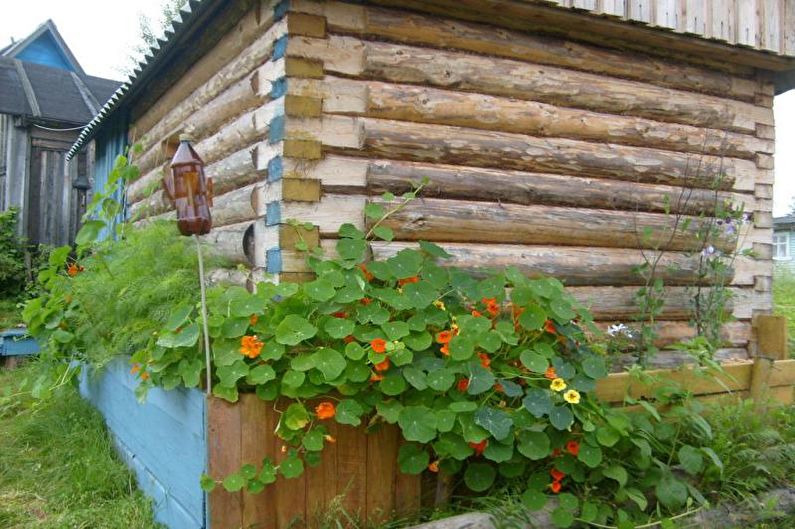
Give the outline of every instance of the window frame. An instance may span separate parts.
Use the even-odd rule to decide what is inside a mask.
[[[791,260],[790,246],[791,238],[791,233],[788,231],[781,231],[773,234],[773,260],[778,260],[782,261],[787,260]],[[784,237],[784,243],[785,253],[782,257],[778,255],[778,248],[782,244],[776,240],[780,237]]]

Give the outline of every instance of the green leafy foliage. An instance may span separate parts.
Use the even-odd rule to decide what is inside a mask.
[[[24,261],[25,245],[17,234],[18,209],[12,208],[5,211],[0,211],[0,299],[13,299],[21,294],[26,282]]]

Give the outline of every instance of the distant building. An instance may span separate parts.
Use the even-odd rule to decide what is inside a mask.
[[[795,273],[795,215],[787,215],[773,218],[773,258],[776,268],[786,268]]]
[[[32,243],[60,245],[72,242],[85,206],[86,193],[90,188],[87,150],[94,147],[88,144],[70,164],[66,164],[66,154],[84,127],[121,84],[116,81],[87,75],[69,49],[52,21],[48,20],[27,37],[0,50],[0,212],[16,206],[20,211],[19,232]]]

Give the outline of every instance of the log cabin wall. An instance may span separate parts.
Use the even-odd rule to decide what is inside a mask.
[[[711,60],[712,67],[678,57],[612,48],[494,25],[487,12],[477,21],[418,11],[326,1],[292,0],[288,19],[299,21],[304,34],[289,35],[286,57],[296,65],[288,74],[287,98],[296,104],[286,118],[279,199],[269,184],[257,187],[256,212],[275,233],[288,218],[313,223],[320,243],[332,252],[336,230],[345,221],[364,228],[363,206],[384,191],[401,192],[426,176],[432,181],[421,198],[388,220],[397,242],[371,245],[374,256],[384,257],[419,239],[434,240],[456,256],[456,263],[471,267],[516,264],[529,274],[550,274],[564,280],[602,323],[628,322],[637,311],[634,296],[642,280],[632,269],[642,262],[640,230],[648,226],[659,239],[674,220],[679,196],[689,197],[677,207],[693,219],[716,204],[716,194],[709,188],[718,174],[723,175],[718,200],[731,199],[753,214],[752,222],[741,229],[740,246],[754,249],[757,258],[741,257],[735,262],[733,312],[738,321],[726,325],[724,357],[746,357],[752,345],[751,318],[770,309],[773,158],[773,83],[754,69]],[[668,289],[659,328],[662,347],[694,333],[688,325],[700,246],[692,230],[682,230],[670,243],[661,270]],[[267,271],[300,280],[306,272],[302,257],[283,235],[278,247],[267,247]],[[674,354],[660,356],[662,365],[678,361]]]
[[[172,216],[159,188],[179,132],[191,132],[215,182],[214,230],[207,238],[235,261],[283,278],[301,280],[308,276],[301,254],[293,249],[298,235],[285,222],[291,218],[315,225],[301,236],[332,251],[338,226],[347,221],[364,228],[364,205],[385,191],[402,192],[425,176],[432,180],[422,197],[389,220],[397,242],[372,244],[373,255],[384,257],[421,238],[441,243],[465,267],[517,265],[530,274],[546,273],[562,279],[603,324],[629,321],[637,311],[634,296],[642,281],[632,269],[642,262],[640,230],[648,226],[659,240],[678,212],[694,218],[717,203],[710,182],[723,174],[718,200],[731,199],[753,214],[753,222],[741,228],[740,245],[755,250],[756,258],[738,257],[733,280],[735,321],[727,325],[724,356],[745,357],[752,348],[751,317],[771,310],[773,142],[773,84],[764,73],[736,62],[680,56],[634,42],[630,47],[559,37],[573,28],[550,28],[550,32],[521,31],[522,20],[439,8],[443,2],[414,2],[415,12],[394,7],[313,0],[262,1],[162,96],[133,119],[130,136],[145,147],[138,161],[144,175],[127,190],[133,219]],[[661,269],[668,289],[659,328],[662,347],[693,334],[687,323],[700,246],[691,228],[673,237]],[[661,362],[676,361],[673,355],[661,355]]]

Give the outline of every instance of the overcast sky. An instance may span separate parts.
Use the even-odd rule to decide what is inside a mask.
[[[18,40],[25,37],[48,18],[53,19],[63,37],[88,74],[123,80],[121,71],[128,62],[128,55],[138,41],[139,15],[144,14],[157,21],[161,0],[14,0],[0,0],[0,48],[9,43],[12,37]],[[776,130],[776,175],[774,215],[786,214],[795,191],[795,90],[776,98],[775,108]]]

